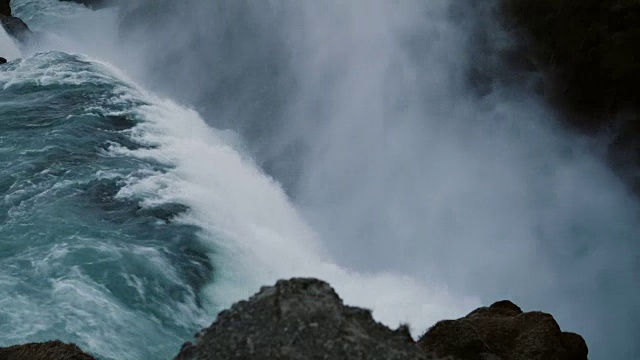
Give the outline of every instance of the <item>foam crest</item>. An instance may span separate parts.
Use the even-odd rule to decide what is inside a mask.
[[[173,102],[148,95],[145,101],[150,104],[140,108],[138,115],[146,120],[133,131],[138,140],[155,147],[133,150],[121,149],[116,150],[144,159],[153,159],[171,166],[170,172],[134,179],[120,191],[118,196],[144,198],[143,205],[151,206],[165,202],[187,203],[191,210],[178,220],[202,228],[201,239],[209,248],[212,261],[218,271],[215,280],[204,289],[211,306],[218,310],[250,295],[263,285],[272,283],[281,278],[304,276],[316,277],[329,281],[349,304],[371,308],[375,318],[391,326],[396,326],[402,322],[409,322],[416,335],[441,318],[459,316],[478,304],[477,299],[452,297],[445,289],[427,279],[418,279],[390,273],[357,273],[336,264],[326,253],[319,238],[300,216],[278,183],[262,173],[254,163],[235,148],[225,135],[207,126],[195,111],[183,108]]]

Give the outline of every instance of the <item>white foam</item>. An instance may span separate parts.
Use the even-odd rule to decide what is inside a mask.
[[[120,149],[116,151],[147,159],[151,158],[172,165],[173,169],[168,174],[157,174],[140,179],[134,178],[118,195],[122,197],[141,196],[147,205],[165,202],[176,202],[189,204],[191,211],[180,220],[203,228],[201,239],[211,250],[210,255],[216,268],[216,280],[204,290],[214,310],[219,310],[257,291],[260,286],[274,283],[277,279],[301,276],[317,277],[330,282],[347,303],[372,309],[375,318],[393,327],[402,322],[409,322],[415,335],[442,318],[459,316],[479,304],[476,299],[452,297],[445,288],[426,279],[418,279],[391,273],[356,273],[335,263],[326,253],[316,234],[308,227],[277,183],[262,173],[251,160],[243,156],[215,130],[207,126],[195,111],[183,108],[172,102],[147,95],[146,101],[152,104],[140,108],[140,115],[148,121],[133,131],[141,142],[157,145],[152,148],[134,150]]]

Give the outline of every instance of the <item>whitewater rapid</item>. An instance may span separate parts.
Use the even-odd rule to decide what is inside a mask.
[[[120,70],[102,60],[54,51],[40,52],[30,49],[31,55],[8,63],[0,73],[3,95],[3,159],[8,162],[3,175],[7,182],[4,201],[7,213],[0,231],[15,242],[3,243],[1,262],[12,270],[3,275],[0,288],[2,295],[3,345],[56,338],[76,343],[105,359],[153,359],[177,349],[196,330],[211,322],[218,311],[283,277],[311,276],[330,281],[347,303],[371,308],[376,319],[394,327],[407,322],[416,336],[440,318],[458,316],[478,305],[478,299],[454,297],[441,284],[400,274],[386,273],[357,273],[339,265],[329,257],[316,233],[307,225],[278,183],[261,171],[232,132],[210,128],[197,112],[144,90]],[[34,138],[27,131],[32,128],[40,132]]]
[[[517,87],[491,82],[489,92],[480,95],[468,85],[469,67],[479,66],[497,78],[506,69],[478,49],[484,35],[491,51],[500,51],[514,40],[492,27],[487,35],[474,32],[491,21],[491,1],[471,10],[452,2],[406,1],[394,8],[383,1],[308,3],[226,3],[228,12],[214,13],[215,27],[210,29],[215,2],[195,0],[166,19],[159,15],[159,27],[126,39],[119,34],[119,12],[113,8],[97,11],[55,0],[13,0],[14,10],[39,36],[0,71],[3,167],[2,238],[0,263],[8,270],[0,279],[1,345],[61,337],[108,359],[156,359],[174,351],[198,329],[212,321],[218,311],[282,277],[313,276],[329,281],[348,304],[372,308],[374,317],[392,327],[407,321],[415,337],[437,320],[458,317],[480,305],[509,297],[525,309],[551,311],[565,330],[583,333],[596,359],[613,350],[616,358],[634,359],[636,322],[638,204],[603,163],[595,141],[572,134],[557,126],[554,113],[527,86],[538,74],[519,74]],[[268,168],[273,158],[289,166]],[[260,107],[261,100],[282,103]]]

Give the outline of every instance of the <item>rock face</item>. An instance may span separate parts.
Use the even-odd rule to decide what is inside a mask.
[[[505,18],[513,30],[527,38],[528,54],[545,74],[545,96],[558,108],[566,112],[565,121],[569,124],[590,133],[612,132],[616,135],[609,147],[609,156],[614,169],[630,183],[636,194],[640,195],[640,86],[640,4],[640,0],[502,0],[505,5]]]
[[[404,327],[394,331],[372,320],[370,311],[344,305],[339,297],[327,283],[313,279],[293,279],[288,281],[280,281],[271,287],[265,287],[247,301],[236,303],[230,310],[222,311],[212,325],[198,335],[194,343],[186,343],[175,360],[233,359],[368,359],[372,360],[415,359],[429,359],[427,355],[419,349]]]
[[[10,0],[0,0],[0,15],[9,16],[11,16],[11,13]]]
[[[16,17],[12,16],[10,4],[10,0],[0,0],[0,23],[8,34],[21,41],[25,41],[31,32],[27,25],[20,19]]]
[[[461,360],[587,360],[588,348],[583,338],[579,335],[567,332],[562,332],[558,324],[550,314],[539,312],[529,312],[523,313],[519,307],[508,301],[501,301],[490,306],[477,309],[461,319],[440,321],[425,333],[418,342],[425,351],[433,353],[439,356],[449,356]]]
[[[600,115],[628,106],[637,107],[640,100],[640,92],[637,85],[640,80],[640,49],[637,45],[640,40],[640,0],[505,0],[507,14],[514,20],[516,25],[525,31],[530,40],[532,54],[541,66],[553,70],[557,78],[550,81],[557,81],[556,94],[565,105],[575,112],[596,115],[582,118],[582,126],[598,126],[603,121],[607,120]]]
[[[83,352],[74,344],[66,344],[60,341],[50,341],[43,343],[34,343],[22,345],[18,345],[5,348],[0,348],[0,359],[5,360],[90,360],[95,360],[93,357]]]

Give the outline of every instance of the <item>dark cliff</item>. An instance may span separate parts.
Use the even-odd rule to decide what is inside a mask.
[[[589,134],[611,136],[608,156],[615,170],[630,183],[636,194],[640,193],[640,45],[640,0],[504,0],[504,20],[508,27],[524,41],[526,55],[544,75],[544,95],[552,105],[564,112],[564,120],[569,125]]]

